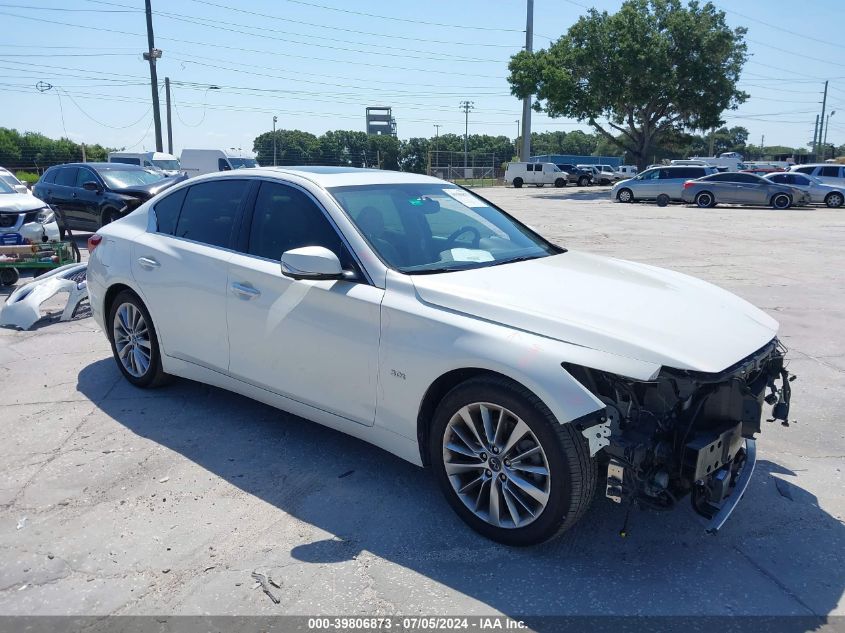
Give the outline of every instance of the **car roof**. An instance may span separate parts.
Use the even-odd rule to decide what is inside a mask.
[[[149,171],[149,169],[141,166],[122,163],[96,162],[87,162],[83,163],[80,162],[76,163],[70,163],[54,166],[50,169],[57,167],[79,167],[83,166],[103,171],[112,170],[117,170],[124,171],[128,170],[143,171]]]
[[[251,176],[276,177],[283,175],[297,176],[306,179],[323,188],[354,185],[385,184],[412,184],[416,183],[452,185],[452,184],[437,178],[410,172],[349,167],[305,166],[287,166],[283,167],[260,167],[219,172],[199,177],[206,181],[210,178]]]

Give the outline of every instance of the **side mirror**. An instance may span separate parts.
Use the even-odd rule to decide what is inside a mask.
[[[100,186],[97,182],[93,181],[84,182],[82,186],[84,190],[98,192],[101,190]]]
[[[339,259],[333,252],[323,246],[307,246],[284,252],[281,257],[281,270],[284,275],[293,279],[314,280],[335,280],[345,278]]]

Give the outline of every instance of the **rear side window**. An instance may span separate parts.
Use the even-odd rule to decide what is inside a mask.
[[[799,172],[806,174],[812,174],[815,168],[813,167],[801,167],[795,170]]]
[[[840,168],[837,166],[825,166],[820,169],[819,176],[828,177],[839,177],[840,172]]]
[[[794,176],[789,175],[785,174],[777,174],[767,178],[773,182],[781,184],[790,184]]]
[[[175,234],[176,226],[180,211],[187,192],[187,187],[165,197],[154,206],[154,211],[157,223],[157,232],[171,235]]]
[[[56,177],[55,182],[56,185],[67,186],[71,187],[75,186],[78,168],[74,167],[65,167],[60,169]]]
[[[249,181],[245,180],[227,180],[203,183],[189,187],[178,218],[175,236],[219,247],[229,247],[234,226],[240,204],[246,193]]]

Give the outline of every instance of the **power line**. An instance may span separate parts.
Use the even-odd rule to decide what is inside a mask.
[[[265,19],[270,19],[312,27],[373,36],[382,38],[399,39],[406,41],[417,41],[432,44],[507,48],[511,49],[515,47],[505,44],[478,43],[449,40],[437,40],[426,38],[419,38],[402,35],[365,31],[309,22],[257,12],[203,0],[189,0],[196,3],[211,6],[258,17]]]
[[[845,48],[842,44],[833,42],[798,33],[793,30],[780,27],[765,21],[755,18],[746,15],[732,10],[722,8],[723,11],[736,15],[745,19],[750,20],[789,34],[794,37],[798,37],[814,41],[820,43],[839,48]]]

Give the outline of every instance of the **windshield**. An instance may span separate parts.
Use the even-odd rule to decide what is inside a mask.
[[[401,272],[412,274],[433,273],[483,267],[519,260],[543,257],[563,252],[512,218],[465,190],[453,185],[434,184],[385,184],[362,186],[337,187],[328,189],[372,247],[387,265]]]
[[[172,159],[163,159],[161,160],[152,160],[153,165],[159,169],[164,170],[180,170],[180,164],[178,160]]]
[[[161,172],[145,169],[143,170],[104,170],[99,173],[110,188],[117,189],[153,184],[163,179],[165,175]]]
[[[229,161],[233,169],[249,168],[253,168],[258,166],[258,165],[255,159],[247,158],[228,158]]]
[[[11,185],[6,182],[4,176],[0,175],[0,194],[7,194],[16,193],[15,189],[13,189]]]

